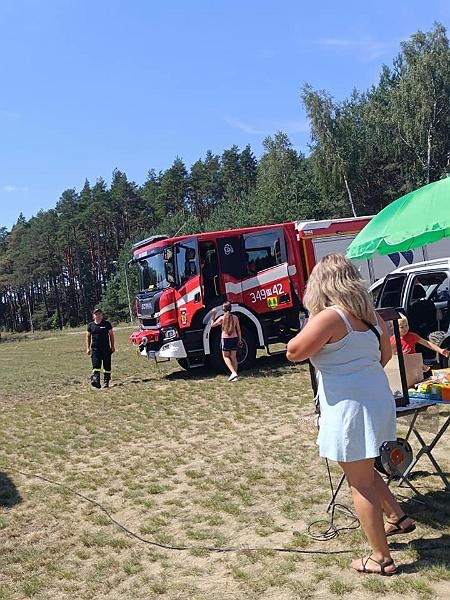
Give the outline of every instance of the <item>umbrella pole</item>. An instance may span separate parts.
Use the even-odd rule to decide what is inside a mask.
[[[403,352],[400,339],[398,320],[394,318],[393,323],[394,334],[395,340],[399,366],[400,376],[402,387],[402,392],[403,398],[408,404],[409,402],[408,386],[407,383]]]

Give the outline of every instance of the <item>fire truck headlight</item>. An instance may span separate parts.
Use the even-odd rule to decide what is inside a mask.
[[[172,340],[178,337],[178,331],[174,328],[170,328],[163,331],[163,340]]]
[[[141,344],[139,345],[146,346],[147,344],[148,340],[146,336],[143,336],[141,340]]]

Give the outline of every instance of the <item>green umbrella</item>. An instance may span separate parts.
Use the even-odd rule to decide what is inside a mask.
[[[376,252],[383,255],[404,251],[435,242],[445,237],[450,237],[450,177],[429,184],[409,193],[393,202],[380,211],[361,231],[355,238],[347,249],[346,256],[350,259],[362,259],[369,258]]]

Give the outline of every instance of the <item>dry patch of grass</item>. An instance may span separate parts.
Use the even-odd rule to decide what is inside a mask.
[[[425,470],[429,466],[425,457],[414,481],[430,505],[417,504],[410,489],[402,487],[406,508],[418,521],[418,531],[393,543],[394,556],[404,569],[397,578],[361,577],[347,569],[350,559],[367,551],[361,531],[348,532],[327,543],[314,542],[306,533],[309,523],[325,518],[329,495],[326,469],[317,454],[307,369],[263,356],[254,370],[242,375],[236,384],[228,384],[225,377],[194,371],[190,376],[171,363],[156,366],[136,356],[126,339],[129,331],[117,331],[119,351],[113,359],[113,388],[96,391],[89,386],[89,358],[83,353],[81,336],[61,335],[0,344],[1,379],[0,466],[0,600],[75,598],[79,599],[152,598],[211,600],[221,597],[240,600],[350,597],[363,600],[376,596],[446,599],[450,575],[448,533],[450,514],[447,495],[440,491],[440,480]],[[164,544],[190,547],[189,551],[176,551],[145,544],[116,527],[102,510],[65,489],[16,472],[36,473],[61,483],[102,504],[118,522],[145,539]],[[273,552],[274,547],[303,551],[346,550],[350,553],[331,555]],[[239,552],[222,553],[205,551],[206,547],[239,546]],[[443,465],[450,445],[445,437],[436,451]],[[350,506],[349,494],[344,489],[338,500]],[[349,522],[343,515],[337,515],[338,525]],[[339,480],[338,468],[332,466],[333,478]]]

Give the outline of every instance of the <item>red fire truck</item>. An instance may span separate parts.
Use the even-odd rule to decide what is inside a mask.
[[[331,252],[344,252],[353,238],[369,221],[370,216],[326,221],[299,221],[273,225],[205,233],[171,238],[162,235],[149,238],[134,245],[132,261],[138,266],[139,290],[136,300],[136,310],[140,328],[130,338],[144,356],[158,360],[175,358],[182,367],[188,369],[207,364],[217,371],[223,368],[219,328],[211,329],[211,309],[216,308],[218,317],[222,312],[221,305],[226,299],[232,303],[233,311],[239,317],[244,345],[237,354],[241,368],[247,368],[255,362],[257,349],[265,348],[270,355],[276,344],[285,343],[300,329],[301,301],[308,276],[317,260]],[[364,272],[368,265],[362,265]]]

